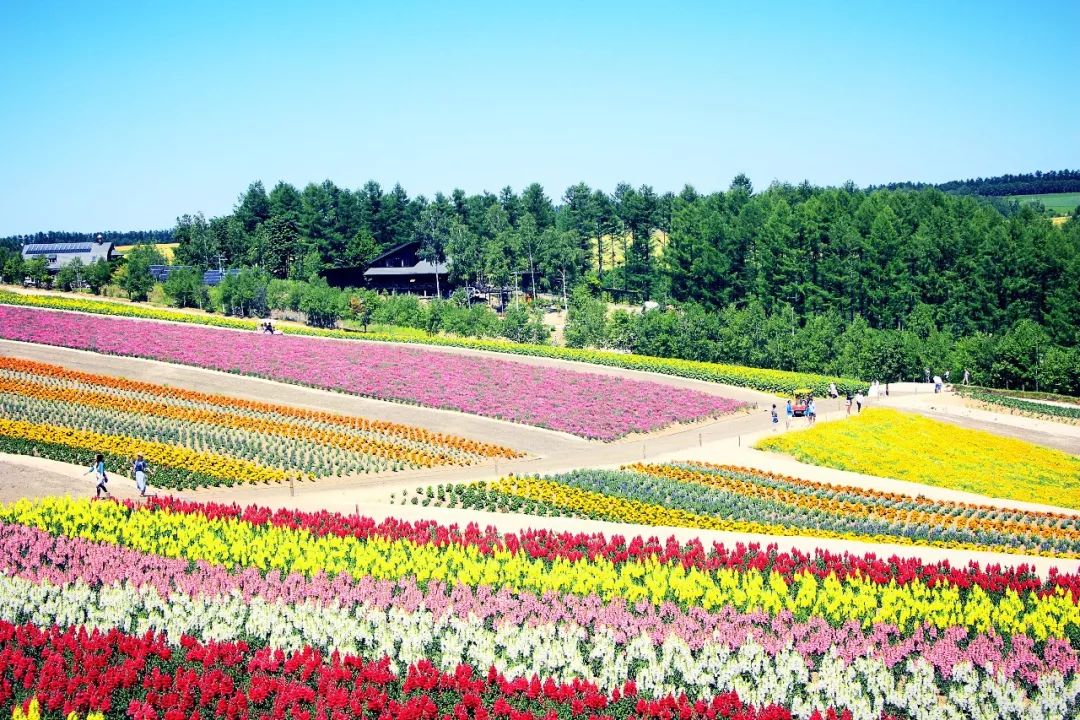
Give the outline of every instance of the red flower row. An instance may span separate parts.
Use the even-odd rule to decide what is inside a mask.
[[[1050,593],[1058,586],[1071,590],[1074,601],[1080,599],[1080,575],[1060,574],[1053,570],[1045,580],[1026,565],[1004,568],[999,565],[980,566],[972,561],[966,568],[953,567],[946,561],[928,564],[916,558],[880,558],[873,554],[832,553],[820,549],[811,554],[793,550],[781,552],[776,545],[739,544],[729,547],[716,543],[709,548],[698,540],[683,545],[670,536],[665,543],[657,538],[610,536],[540,530],[501,534],[492,526],[482,530],[472,522],[462,530],[456,525],[444,526],[432,521],[409,522],[390,518],[378,523],[367,517],[322,511],[309,512],[287,509],[272,510],[262,507],[190,502],[168,497],[149,499],[149,507],[216,518],[234,518],[254,524],[301,529],[320,535],[406,539],[419,544],[474,546],[486,555],[502,549],[536,558],[577,560],[602,558],[615,563],[649,558],[666,563],[679,563],[704,570],[730,568],[768,572],[777,571],[787,579],[806,570],[821,578],[833,574],[842,579],[849,576],[863,577],[884,585],[892,581],[902,585],[917,580],[932,586],[945,582],[964,589],[975,585],[989,593],[1002,593],[1009,588],[1021,594],[1029,592]]]
[[[0,707],[27,706],[36,697],[45,718],[95,711],[142,720],[242,719],[279,720],[346,720],[354,718],[421,720],[481,718],[517,720],[554,720],[571,716],[601,720],[605,718],[791,720],[790,710],[782,707],[755,708],[742,703],[734,692],[693,702],[684,695],[652,699],[638,698],[633,682],[609,695],[586,682],[557,683],[550,679],[508,680],[491,668],[484,676],[465,665],[448,674],[425,661],[409,667],[403,678],[391,673],[388,660],[370,662],[354,656],[324,655],[313,649],[290,653],[265,648],[253,649],[242,643],[203,643],[186,637],[175,650],[160,636],[133,637],[114,630],[107,632],[11,625],[0,620]],[[850,720],[850,712],[815,712],[811,720]]]

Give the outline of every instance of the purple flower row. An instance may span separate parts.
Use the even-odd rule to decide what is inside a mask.
[[[429,612],[437,619],[449,614],[474,622],[531,626],[575,623],[591,633],[607,629],[620,644],[645,634],[657,644],[674,635],[696,651],[707,643],[721,643],[734,650],[751,640],[772,655],[791,647],[810,663],[832,648],[848,665],[862,657],[876,658],[891,667],[917,656],[929,661],[945,679],[952,676],[954,666],[966,662],[995,675],[1032,682],[1055,669],[1067,677],[1080,670],[1080,658],[1067,639],[1051,639],[1040,649],[1028,635],[1013,635],[1008,642],[994,632],[972,633],[958,626],[942,631],[925,625],[906,635],[890,624],[876,623],[866,630],[854,619],[837,628],[814,616],[802,622],[785,610],[774,616],[764,613],[740,613],[729,607],[714,613],[696,607],[685,610],[672,603],[657,607],[645,601],[633,606],[621,600],[606,602],[594,595],[586,597],[550,593],[541,597],[525,592],[431,582],[422,588],[413,580],[385,581],[339,575],[333,578],[320,574],[310,578],[294,573],[283,577],[275,570],[265,576],[252,567],[234,573],[219,565],[143,554],[131,549],[62,537],[24,526],[0,524],[0,566],[5,574],[59,586],[81,581],[92,586],[128,583],[136,587],[153,587],[161,597],[178,592],[189,596],[210,598],[239,593],[247,603],[255,598],[287,604],[312,603],[324,607],[395,609],[409,613]]]
[[[422,348],[284,335],[272,336],[195,326],[133,320],[0,305],[0,338],[173,362],[335,390],[380,399],[453,410],[562,431],[584,437],[609,441],[630,433],[648,432],[670,424],[729,413],[742,405],[734,400],[659,383],[538,366],[507,360],[469,356]]]

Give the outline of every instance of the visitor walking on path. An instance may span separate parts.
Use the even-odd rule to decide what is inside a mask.
[[[834,399],[838,399],[839,395],[838,390],[834,382],[830,382],[829,387],[829,391],[830,397]]]
[[[855,398],[855,403],[857,408],[857,412],[861,414],[861,408],[865,399],[861,390],[856,393]]]
[[[772,432],[776,432],[778,428],[779,418],[776,405],[774,402],[771,409],[771,418]]]
[[[933,378],[934,386],[934,390],[935,394],[942,392],[943,382],[941,377],[936,374]]]
[[[794,416],[794,411],[792,401],[788,398],[786,405],[786,409],[785,430],[790,430],[791,421]]]
[[[132,474],[134,478],[136,486],[140,493],[140,496],[145,497],[147,488],[147,478],[148,464],[141,454],[138,454],[132,466]]]
[[[929,368],[925,366],[924,371],[924,380],[926,383],[930,383],[931,379],[931,372]]]
[[[947,368],[944,374],[944,380],[945,384],[946,384],[950,383],[951,375],[951,371]]]
[[[846,397],[845,406],[846,404],[846,413],[849,417],[852,406],[853,399],[851,394],[849,392]]]
[[[963,380],[962,378],[963,385],[967,386],[970,385],[970,375],[969,370],[965,368],[963,375]]]
[[[94,462],[85,474],[94,474],[96,481],[96,496],[99,500],[103,492],[106,496],[112,497],[107,488],[108,477],[106,473],[104,459],[103,455],[100,453],[96,455]]]
[[[809,425],[814,425],[816,421],[816,403],[814,399],[810,398],[806,409],[806,413],[808,420]]]

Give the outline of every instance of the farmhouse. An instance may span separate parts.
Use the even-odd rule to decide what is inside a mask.
[[[112,259],[114,251],[113,243],[102,239],[100,234],[95,242],[39,243],[28,244],[23,246],[22,251],[23,260],[28,262],[40,257],[45,257],[49,271],[54,272],[78,258],[85,266],[101,258],[107,261]]]
[[[405,243],[387,251],[373,260],[366,268],[358,267],[335,268],[326,270],[323,274],[329,284],[336,287],[366,287],[373,290],[394,293],[406,293],[424,295],[434,295],[437,291],[446,294],[449,289],[448,266],[445,262],[434,264],[419,257],[420,241]]]

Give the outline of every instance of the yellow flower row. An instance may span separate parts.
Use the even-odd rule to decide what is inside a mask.
[[[1018,553],[1015,547],[946,541],[929,538],[910,538],[899,535],[880,535],[844,533],[821,528],[803,527],[796,528],[752,521],[726,519],[675,508],[588,491],[556,482],[526,477],[510,477],[488,484],[492,490],[523,498],[542,501],[587,515],[598,515],[621,522],[664,527],[679,527],[780,536],[803,536],[830,539],[854,540],[861,542],[940,547],[944,548],[1007,553]],[[1034,547],[1023,549],[1023,554],[1072,559],[1080,558],[1080,554],[1043,550]]]
[[[42,720],[41,708],[38,700],[35,698],[30,701],[29,707],[25,713],[20,706],[16,705],[12,712],[11,720]],[[85,720],[104,720],[104,715],[100,712],[90,712],[85,716]],[[66,720],[84,720],[78,713],[72,712],[66,716]]]
[[[128,457],[141,453],[148,462],[221,478],[230,478],[244,482],[255,483],[284,482],[292,477],[304,479],[301,475],[259,465],[245,460],[218,455],[203,451],[196,451],[177,446],[118,435],[109,435],[86,430],[10,420],[0,418],[0,435],[32,442],[51,443],[84,450]]]
[[[271,414],[299,422],[312,421],[402,438],[406,440],[446,446],[453,449],[490,457],[520,457],[522,454],[508,448],[427,430],[423,428],[386,421],[232,397],[123,378],[84,372],[57,365],[0,356],[0,369],[54,379],[64,383],[80,383],[122,393],[148,394],[159,400],[168,398],[215,406],[228,413],[247,412],[262,416]]]
[[[54,401],[112,410],[132,415],[143,415],[230,428],[313,442],[364,454],[424,467],[453,464],[468,465],[469,459],[447,453],[433,453],[407,447],[393,442],[283,422],[264,417],[253,417],[216,410],[194,408],[131,398],[77,388],[57,387],[25,380],[17,380],[0,377],[0,392],[15,394],[43,401]]]
[[[714,610],[730,605],[738,611],[777,613],[785,609],[802,616],[819,616],[837,625],[853,619],[867,626],[875,622],[891,623],[906,631],[923,622],[941,628],[960,626],[983,632],[992,628],[1004,633],[1025,632],[1039,639],[1065,636],[1067,625],[1080,625],[1080,610],[1063,587],[1041,598],[1033,592],[1022,596],[1010,590],[997,600],[975,586],[965,591],[947,582],[930,587],[921,582],[882,585],[863,578],[815,578],[810,572],[797,575],[789,584],[781,574],[729,569],[706,571],[653,560],[613,563],[605,559],[543,560],[501,550],[485,555],[475,546],[420,544],[401,539],[316,536],[309,532],[236,520],[64,498],[50,498],[34,502],[26,500],[0,507],[0,519],[88,540],[121,545],[147,553],[218,564],[230,568],[247,567],[307,574],[348,572],[351,576],[391,580],[414,576],[421,583],[432,581],[503,587],[536,593],[554,592],[658,604],[669,601]]]
[[[889,409],[871,409],[842,422],[821,423],[810,429],[767,438],[758,443],[759,448],[787,453],[804,462],[872,475],[949,488],[996,497],[1080,509],[1080,457],[1025,442]]]

